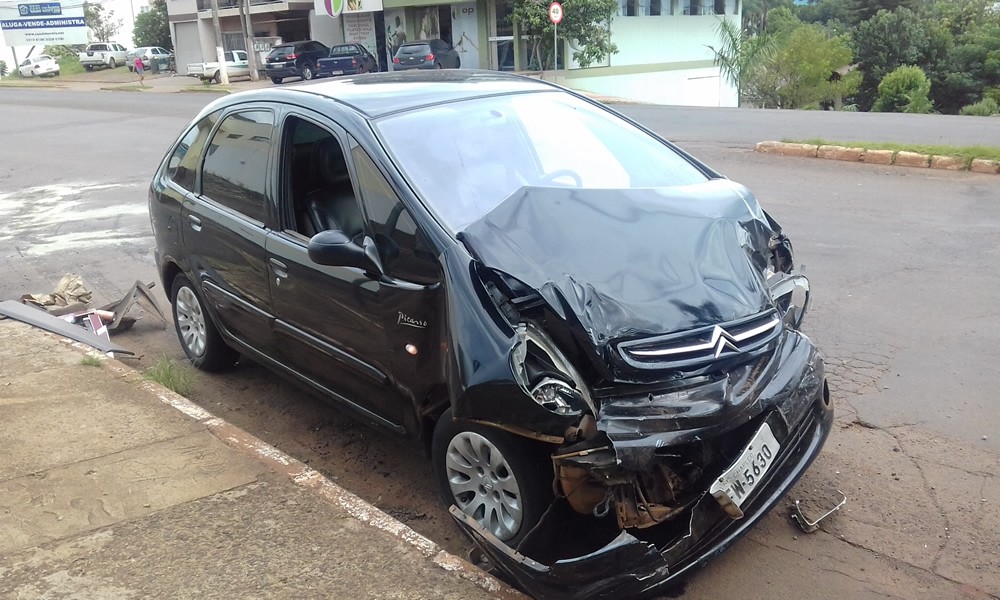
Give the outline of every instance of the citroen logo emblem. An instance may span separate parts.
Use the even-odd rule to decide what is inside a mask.
[[[738,352],[739,348],[734,343],[736,340],[720,326],[716,325],[714,328],[712,333],[711,344],[714,349],[714,357],[718,359],[727,348]]]

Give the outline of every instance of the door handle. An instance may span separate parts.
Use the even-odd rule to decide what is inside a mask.
[[[288,277],[288,273],[287,266],[282,262],[274,258],[270,258],[269,262],[276,276],[276,284],[280,286],[280,280]]]
[[[194,215],[188,214],[188,219],[190,223],[193,230],[197,231],[201,231],[202,224],[201,219]]]

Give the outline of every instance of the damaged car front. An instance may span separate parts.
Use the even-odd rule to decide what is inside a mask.
[[[560,92],[466,102],[442,109],[452,123],[462,121],[485,146],[518,158],[494,160],[503,166],[477,172],[472,162],[447,183],[456,194],[435,195],[435,180],[415,174],[402,158],[402,171],[430,205],[458,242],[445,252],[448,343],[444,347],[451,404],[449,421],[469,426],[439,425],[434,440],[435,466],[454,518],[502,572],[537,598],[599,598],[643,596],[661,592],[729,546],[779,501],[818,454],[831,428],[832,411],[821,354],[800,328],[809,303],[809,282],[794,269],[791,243],[747,189],[724,178],[646,130],[588,102]],[[546,103],[576,111],[565,117],[591,132],[548,149],[536,112]],[[412,129],[390,120],[381,126],[385,136]],[[455,157],[472,160],[455,132]]]

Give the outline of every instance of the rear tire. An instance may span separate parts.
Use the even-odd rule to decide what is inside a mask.
[[[312,65],[308,64],[303,65],[301,69],[301,79],[304,81],[308,81],[314,79],[314,71]]]
[[[435,427],[432,443],[432,457],[435,474],[445,503],[455,505],[508,545],[514,547],[534,528],[553,500],[551,463],[538,443],[495,428],[453,419],[450,408],[439,419]]]
[[[230,367],[235,364],[239,357],[237,352],[225,344],[203,302],[188,278],[180,273],[173,281],[171,296],[173,318],[179,341],[186,355],[195,367],[207,371],[217,371]]]
[[[84,67],[86,71],[92,71],[93,69],[93,65],[85,65]]]
[[[275,84],[279,85],[283,82],[283,78],[281,77],[270,77],[271,81]]]
[[[213,77],[213,81],[217,84],[221,84],[222,80],[220,71],[217,71]]]
[[[113,57],[109,59],[108,66],[111,70],[112,69],[116,68],[117,64],[115,58],[113,58]]]

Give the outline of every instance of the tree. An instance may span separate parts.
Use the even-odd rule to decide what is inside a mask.
[[[852,37],[855,60],[860,63],[863,76],[858,92],[857,101],[861,110],[870,110],[875,101],[878,85],[887,74],[900,66],[921,64],[927,39],[927,31],[919,16],[905,8],[900,8],[894,12],[882,11],[858,26]]]
[[[170,35],[167,15],[166,0],[152,0],[150,4],[150,10],[136,15],[133,36],[133,40],[136,47],[157,46],[167,49],[172,49],[172,41]]]
[[[719,47],[707,46],[714,54],[714,65],[719,66],[723,75],[730,84],[737,88],[739,101],[746,99],[752,101],[759,100],[755,78],[763,73],[764,68],[774,51],[773,38],[768,34],[744,35],[737,24],[727,19],[720,19],[716,28],[720,39]]]
[[[776,52],[769,69],[778,74],[780,85],[773,95],[780,108],[799,108],[821,102],[832,102],[837,98],[852,94],[860,83],[861,74],[856,71],[841,74],[837,70],[851,65],[852,53],[843,37],[828,37],[821,26],[813,24],[802,24],[787,35]]]
[[[0,60],[0,77],[4,77],[8,75],[8,67],[6,61],[2,60]]]
[[[618,52],[617,46],[611,41],[610,22],[619,5],[618,0],[566,0],[562,2],[563,18],[558,27],[559,37],[571,41],[572,58],[583,68],[602,62],[609,56]],[[548,3],[534,0],[516,0],[511,18],[518,25],[521,34],[529,37],[530,48],[529,65],[542,69],[553,65],[552,43],[553,39],[553,26],[548,17]]]
[[[88,27],[93,31],[94,37],[97,41],[112,41],[112,39],[121,29],[123,22],[121,18],[115,18],[114,11],[106,8],[101,4],[85,1],[83,5],[85,21]]]
[[[761,34],[768,30],[768,22],[770,14],[773,9],[782,7],[791,8],[793,4],[793,0],[744,0],[742,14],[742,27],[743,31],[753,35]]]
[[[927,113],[933,111],[933,105],[929,99],[931,84],[922,69],[916,66],[907,65],[898,68],[889,73],[878,86],[878,95],[873,110],[879,112]]]

